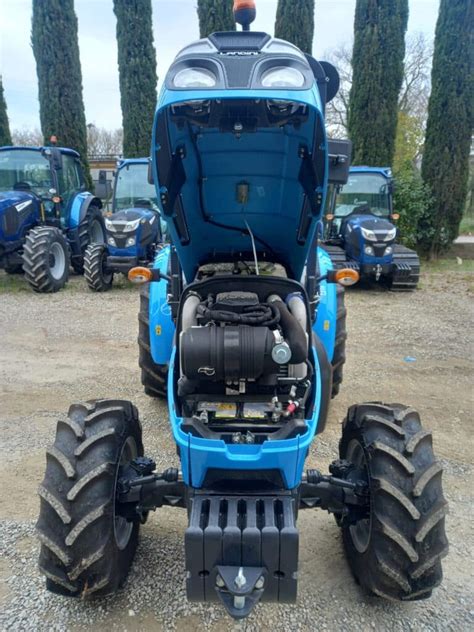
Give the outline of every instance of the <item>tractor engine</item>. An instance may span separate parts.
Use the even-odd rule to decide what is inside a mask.
[[[310,396],[312,367],[309,361],[308,317],[305,302],[301,293],[282,294],[265,291],[225,291],[204,293],[191,292],[184,303],[181,315],[182,326],[179,342],[180,375],[178,382],[178,394],[181,400],[187,429],[198,436],[214,435],[228,443],[260,443],[269,438],[290,438],[305,430],[304,412]]]

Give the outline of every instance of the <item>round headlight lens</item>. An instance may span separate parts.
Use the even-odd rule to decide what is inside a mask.
[[[275,67],[264,72],[261,78],[261,83],[264,88],[302,88],[305,82],[305,78],[301,71],[292,67]]]
[[[205,68],[187,68],[178,72],[175,76],[173,82],[175,87],[180,88],[211,88],[216,87],[217,79],[214,73]]]

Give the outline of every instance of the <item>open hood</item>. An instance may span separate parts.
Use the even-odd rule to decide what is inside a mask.
[[[217,51],[219,45],[234,53],[243,33],[231,34],[216,34],[203,42],[215,47],[216,52],[198,55],[185,49],[168,73],[155,119],[152,155],[154,180],[159,195],[163,217],[167,223],[187,280],[192,281],[199,265],[215,261],[253,260],[252,236],[258,259],[282,263],[294,278],[301,277],[323,206],[327,180],[327,145],[319,90],[312,69],[304,55],[289,43],[281,42],[278,54],[262,53],[262,49],[276,42],[264,34],[254,33],[250,43],[255,49],[251,56],[240,57]],[[300,72],[301,84],[297,89],[290,87],[267,89],[258,79],[259,73],[287,66]],[[212,89],[176,89],[178,73],[192,69],[195,65],[219,78]]]

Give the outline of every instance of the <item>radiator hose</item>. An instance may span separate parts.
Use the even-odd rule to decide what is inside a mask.
[[[287,306],[278,295],[272,295],[267,299],[267,303],[275,307],[278,311],[280,315],[280,319],[279,324],[282,330],[285,339],[290,347],[291,353],[291,364],[298,364],[306,362],[308,358],[308,346],[306,334],[297,319],[292,315]]]

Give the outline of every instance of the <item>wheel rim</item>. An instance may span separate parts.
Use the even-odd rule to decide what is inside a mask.
[[[66,262],[66,257],[63,249],[60,243],[55,242],[50,246],[49,259],[49,268],[51,276],[56,280],[60,280],[64,273]]]
[[[117,470],[115,489],[114,518],[114,535],[117,546],[120,550],[125,549],[130,540],[135,523],[127,521],[124,517],[119,515],[116,510],[117,501],[116,497],[117,485],[120,474],[124,467],[126,467],[132,460],[138,456],[137,446],[135,440],[132,436],[129,436],[123,446],[121,452],[119,462],[119,466]]]
[[[101,223],[97,220],[93,220],[90,227],[90,239],[91,243],[95,243],[102,244],[104,243],[104,236],[102,227]]]
[[[365,553],[369,547],[371,536],[372,527],[371,512],[369,509],[369,517],[361,519],[349,527],[349,532],[354,546],[359,553]],[[369,479],[369,474],[367,462],[363,448],[359,441],[353,439],[350,442],[347,450],[346,459],[355,466],[355,472],[358,480],[363,480],[368,483]]]

